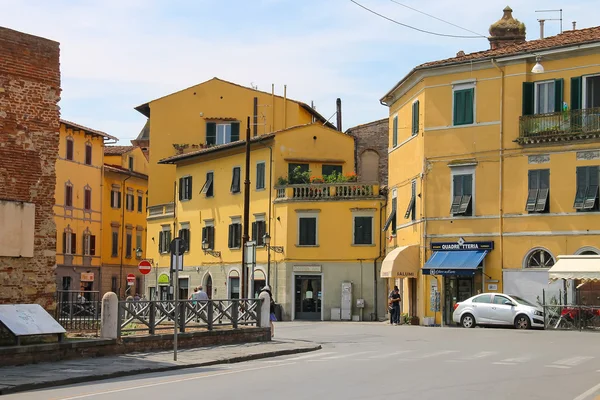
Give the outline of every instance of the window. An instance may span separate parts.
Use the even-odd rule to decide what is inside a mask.
[[[134,169],[134,158],[133,156],[129,156],[128,159],[128,169],[131,171],[135,170]]]
[[[309,164],[303,163],[304,164],[292,163],[288,163],[288,180],[290,184],[298,184],[307,183],[304,175],[306,175],[309,171]]]
[[[555,262],[553,256],[547,251],[543,249],[537,249],[532,251],[527,255],[525,264],[525,268],[549,268],[553,266]]]
[[[460,85],[455,88],[453,92],[453,121],[455,126],[460,125],[474,124],[474,97],[475,91],[474,87],[466,87],[471,85]]]
[[[418,134],[419,130],[419,100],[415,100],[417,101],[413,102],[412,109],[412,136],[414,136]]]
[[[393,135],[392,139],[393,147],[395,148],[398,144],[398,117],[396,116],[394,116],[393,120],[392,137]]]
[[[119,189],[114,187],[111,191],[111,207],[114,208],[121,208],[121,193]]]
[[[256,221],[252,223],[252,240],[255,241],[257,246],[264,246],[264,236],[266,232],[266,222],[263,220],[259,220],[257,219]]]
[[[242,231],[242,227],[241,222],[239,218],[232,218],[232,222],[229,226],[228,241],[228,248],[233,249],[241,248]]]
[[[84,209],[89,211],[92,207],[91,206],[92,197],[91,199],[91,187],[88,186],[84,188]]]
[[[490,294],[483,294],[474,298],[473,298],[472,302],[477,303],[492,303],[492,295]]]
[[[496,304],[500,305],[504,305],[506,303],[504,302],[511,301],[506,297],[498,295],[494,295],[493,303]]]
[[[137,249],[142,249],[142,234],[141,232],[137,232],[136,235],[136,252],[137,254]],[[136,253],[136,258],[140,258],[142,257],[138,257]]]
[[[600,107],[600,75],[592,75],[588,76],[580,77],[579,80],[581,88],[580,92],[584,94],[579,96],[583,101],[583,108],[587,109]],[[590,121],[586,124],[592,124],[597,127],[597,122],[594,123]]]
[[[391,226],[392,230],[392,234],[395,234],[396,230],[396,220],[397,198],[397,189],[393,189],[392,192],[391,211],[387,219],[383,230],[385,231]]]
[[[234,122],[230,124],[218,124],[214,122],[207,122],[206,127],[206,145],[217,145],[224,144],[232,142],[239,141],[240,123],[238,122]]]
[[[84,235],[84,243],[83,254],[86,256],[94,256],[95,254],[95,245],[96,247],[95,240],[95,235],[92,235],[88,233]]]
[[[537,82],[524,82],[522,90],[522,116],[537,114],[553,113],[562,111],[563,101],[563,79]],[[541,120],[537,122],[543,124],[538,128],[542,129],[551,127],[548,123],[555,124],[551,121],[547,122]]]
[[[135,199],[133,189],[128,189],[128,191],[126,197],[126,209],[129,211],[134,211],[135,207],[135,203],[134,205]]]
[[[240,193],[240,182],[241,168],[239,167],[234,167],[232,173],[232,180],[230,189],[231,193]]]
[[[67,137],[66,142],[66,159],[69,160],[73,160],[74,158],[74,141],[72,137]]]
[[[412,222],[416,220],[416,182],[417,181],[413,180],[411,186],[411,196],[404,218],[406,219],[411,218]]]
[[[192,198],[192,178],[191,176],[187,176],[179,179],[179,200],[182,201],[191,200]]]
[[[73,207],[73,187],[71,183],[67,182],[65,185],[65,207]]]
[[[528,171],[528,196],[526,204],[526,211],[531,212],[539,212],[544,213],[549,211],[548,201],[549,193],[549,169],[542,169],[540,170],[532,170]]]
[[[119,243],[119,234],[117,231],[113,231],[112,234],[111,253],[111,257],[118,257]]]
[[[63,254],[68,255],[75,255],[76,253],[76,233],[73,233],[71,229],[68,227],[63,233]]]
[[[126,234],[126,258],[131,258],[132,256],[132,245],[133,247],[132,240],[132,234],[129,230]]]
[[[214,245],[214,227],[211,222],[205,222],[206,226],[202,228],[202,242],[208,241],[208,250],[214,250],[215,246]]]
[[[143,202],[143,197],[142,193],[138,192],[138,197],[137,195],[138,201],[137,205],[138,203],[137,211],[140,213],[144,212],[143,211],[143,205],[142,200]]]
[[[171,233],[170,226],[163,226],[160,232],[159,233],[159,253],[164,254],[164,253],[168,253],[170,249],[171,237]]]
[[[265,187],[265,162],[258,162],[256,165],[256,188],[257,190],[264,189]]]
[[[353,245],[373,245],[373,216],[353,216],[354,222],[354,232]]]
[[[326,164],[322,165],[322,176],[325,177],[331,175],[341,175],[342,173],[342,166],[340,165],[329,165]]]
[[[574,208],[579,211],[599,211],[598,200],[599,174],[599,166],[591,166],[589,167],[577,167],[576,172],[577,189],[574,204]]]
[[[451,208],[451,215],[458,215],[469,216],[473,215],[473,206],[472,202],[473,186],[473,174],[457,174],[453,176],[453,197]]]
[[[206,195],[206,197],[213,197],[213,179],[214,173],[209,171],[206,175],[206,181],[201,191],[202,194]]]
[[[85,154],[85,164],[88,165],[92,165],[92,144],[90,143],[86,143]]]
[[[554,81],[548,81],[544,82],[535,82],[535,114],[542,114],[551,113],[555,111],[555,86]]]
[[[229,298],[232,299],[239,299],[240,295],[240,282],[239,273],[236,271],[231,271],[230,275],[229,276]]]
[[[111,279],[111,291],[114,293],[116,293],[118,289],[118,277],[116,276],[112,276]]]
[[[303,215],[301,214],[298,219],[298,223],[299,227],[298,232],[298,246],[317,246],[317,215]]]
[[[181,224],[181,228],[179,231],[179,238],[183,239],[186,243],[185,252],[189,252],[190,248],[190,228],[189,223],[183,223]]]

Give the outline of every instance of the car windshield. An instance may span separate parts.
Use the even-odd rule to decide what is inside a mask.
[[[518,296],[510,295],[511,297],[519,303],[525,305],[533,307],[538,307],[538,306],[526,300],[519,297]]]

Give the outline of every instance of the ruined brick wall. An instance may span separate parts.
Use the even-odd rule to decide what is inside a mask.
[[[59,43],[42,38],[0,27],[0,199],[11,201],[33,203],[35,207],[34,246],[34,257],[0,257],[0,303],[37,303],[48,309],[52,309],[56,290],[55,271],[56,230],[53,216],[54,194],[56,180],[55,169],[59,140],[59,120],[60,116],[58,104],[60,92]]]
[[[385,118],[348,129],[346,133],[355,137],[355,166],[356,172],[360,181],[370,181],[376,178],[381,186],[387,185],[388,167],[388,153],[389,133],[388,131],[389,119]]]

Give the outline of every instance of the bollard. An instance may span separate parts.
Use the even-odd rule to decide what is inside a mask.
[[[268,292],[262,291],[259,296],[259,299],[261,299],[260,321],[258,321],[260,327],[270,327],[270,298]]]
[[[103,297],[102,301],[101,322],[101,331],[100,338],[115,339],[118,337],[118,328],[119,324],[118,313],[118,299],[116,294],[112,292],[107,292]]]

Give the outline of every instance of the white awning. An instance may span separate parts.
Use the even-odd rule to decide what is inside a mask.
[[[387,254],[382,264],[380,276],[382,278],[416,278],[420,269],[419,245],[411,245],[396,248]]]
[[[590,281],[600,281],[600,255],[559,255],[556,264],[549,269],[549,279],[552,281],[560,279]]]

